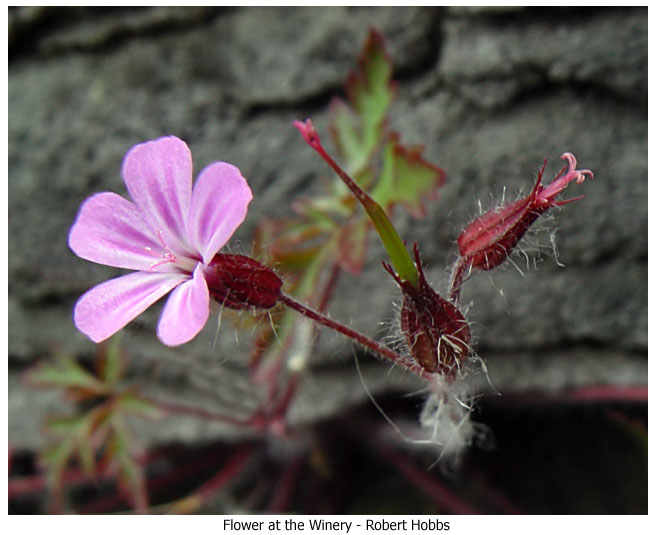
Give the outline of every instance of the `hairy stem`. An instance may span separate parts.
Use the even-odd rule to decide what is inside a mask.
[[[386,358],[402,366],[422,378],[424,372],[423,368],[417,364],[410,361],[398,353],[370,338],[334,320],[296,300],[288,295],[281,293],[280,301],[290,308],[309,318],[323,326],[336,331],[352,339],[361,345]]]
[[[253,426],[252,418],[246,419],[235,418],[235,417],[206,410],[202,408],[177,404],[178,403],[163,401],[146,395],[140,394],[140,398],[153,404],[167,412],[190,415],[198,418],[244,426]]]
[[[451,280],[450,298],[453,303],[457,304],[460,296],[460,292],[464,278],[465,278],[466,272],[469,267],[468,263],[463,257],[459,257],[458,262],[455,267],[453,273]]]
[[[323,148],[319,136],[309,119],[304,122],[295,121],[295,125],[299,130],[310,147],[314,149],[342,180],[361,204],[367,213],[380,237],[382,242],[399,277],[413,286],[417,286],[419,278],[418,271],[398,233],[388,217],[384,209],[359,186]]]

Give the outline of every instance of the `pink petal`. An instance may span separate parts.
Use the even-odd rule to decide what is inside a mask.
[[[69,247],[80,257],[98,263],[121,268],[147,271],[153,265],[159,261],[165,252],[162,247],[154,238],[152,231],[144,220],[140,211],[134,204],[114,193],[104,192],[89,197],[81,206],[76,219],[69,233]]]
[[[204,326],[209,316],[209,294],[208,287],[202,272],[202,264],[198,263],[192,279],[185,282],[176,288],[168,299],[160,318],[157,333],[160,340],[166,345],[175,346],[188,342],[196,336]]]
[[[94,287],[79,298],[75,306],[74,315],[74,321],[78,329],[96,343],[100,342],[113,335],[160,298],[185,280],[190,277],[185,274],[136,272],[113,279]]]
[[[183,141],[173,136],[170,136],[136,145],[129,150],[124,159],[122,169],[123,179],[132,198],[152,227],[154,231],[161,233],[161,238],[172,251],[179,253],[190,253],[185,224],[191,198],[192,180],[192,160],[189,148]]]
[[[241,174],[238,168],[230,164],[222,162],[216,162],[206,167],[200,174],[195,184],[192,195],[188,223],[189,236],[197,250],[202,254],[204,264],[209,263],[216,253],[229,239],[245,218],[248,205],[252,198],[252,193],[246,181]]]

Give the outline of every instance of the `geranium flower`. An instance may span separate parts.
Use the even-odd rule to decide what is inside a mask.
[[[82,295],[75,305],[74,321],[78,329],[96,343],[111,336],[167,293],[171,292],[159,319],[157,335],[164,344],[174,346],[187,342],[197,335],[208,319],[210,292],[206,278],[215,276],[216,267],[210,265],[213,259],[244,219],[253,194],[238,168],[225,162],[214,162],[201,171],[192,190],[192,158],[188,146],[180,139],[170,136],[136,145],[126,153],[122,167],[122,176],[133,202],[111,192],[102,192],[89,197],[82,205],[69,234],[69,246],[79,257],[98,263],[137,271],[102,283]]]

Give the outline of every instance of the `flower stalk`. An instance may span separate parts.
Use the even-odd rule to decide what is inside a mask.
[[[334,171],[347,186],[366,211],[379,235],[388,254],[391,262],[399,277],[413,286],[417,286],[419,282],[419,274],[401,238],[382,207],[367,194],[335,161],[325,150],[322,145],[319,136],[310,119],[303,122],[295,121],[294,124],[299,130],[310,147],[314,149]]]
[[[398,353],[374,340],[336,321],[296,300],[287,294],[281,293],[280,302],[299,313],[325,327],[329,328],[346,336],[352,339],[359,344],[388,359],[397,364],[402,366],[420,377],[424,376],[425,372],[424,368],[404,357]]]

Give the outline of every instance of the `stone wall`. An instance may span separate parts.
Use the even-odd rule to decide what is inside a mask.
[[[375,26],[387,37],[400,87],[390,122],[407,143],[425,144],[427,158],[447,170],[447,182],[425,219],[398,218],[402,236],[419,241],[431,280],[443,289],[457,234],[482,205],[530,189],[543,158],[549,158],[548,177],[558,172],[561,152],[573,151],[582,167],[594,170],[595,180],[575,189],[586,199],[564,208],[534,236],[543,245],[539,263],[516,257],[517,268],[472,278],[464,290],[480,354],[486,359],[494,385],[502,392],[590,384],[647,384],[647,8],[582,9],[336,8],[12,8],[9,12],[9,437],[15,447],[36,447],[41,441],[37,423],[54,402],[50,394],[28,390],[19,379],[22,371],[39,359],[58,353],[92,356],[95,346],[75,329],[70,316],[75,299],[89,287],[118,272],[77,259],[67,248],[67,233],[81,202],[94,191],[108,190],[126,194],[119,172],[122,155],[135,143],[172,133],[186,140],[192,149],[196,171],[217,158],[238,165],[256,195],[246,223],[239,230],[232,249],[247,252],[257,218],[290,215],[290,200],[311,193],[331,173],[302,141],[291,121],[311,116],[320,131],[327,129],[327,107],[355,63],[369,26]],[[213,408],[239,376],[244,360],[226,327],[215,347],[216,324],[210,322],[200,338],[175,352],[160,345],[153,332],[159,309],[153,308],[127,329],[123,341],[129,352],[132,377],[156,392]],[[292,412],[297,420],[313,421],[366,398],[353,364],[351,345],[336,336],[323,334],[316,357],[323,371],[308,382]],[[369,262],[361,278],[341,280],[331,314],[377,337],[387,334],[379,326],[395,317],[390,301],[399,298],[393,282],[379,265],[384,253],[372,237]],[[147,441],[198,440],[226,430],[180,419],[174,426],[144,428]],[[362,359],[370,389],[408,388],[403,377],[387,376],[387,365]],[[562,269],[553,258],[551,235],[555,240]]]

